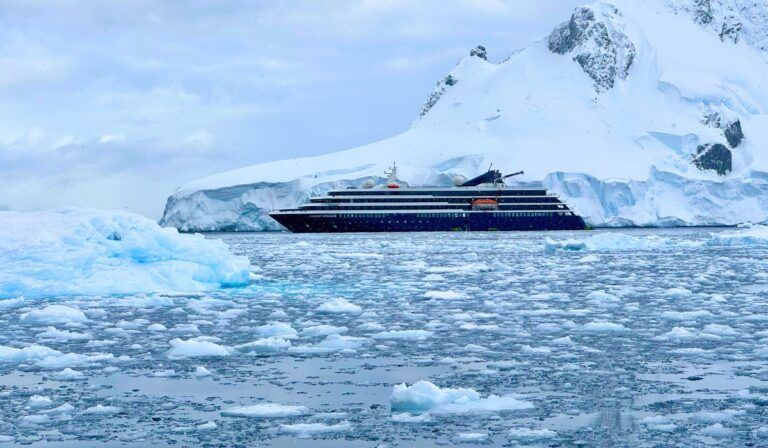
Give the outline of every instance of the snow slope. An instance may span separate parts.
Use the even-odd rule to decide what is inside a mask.
[[[383,181],[382,171],[397,160],[401,180],[411,185],[450,185],[455,176],[472,177],[491,165],[507,172],[526,170],[521,184],[540,182],[564,198],[592,225],[680,225],[731,224],[768,221],[768,62],[766,21],[768,4],[743,0],[622,0],[614,2],[601,1],[576,9],[573,15],[544,37],[497,63],[487,61],[484,49],[475,49],[438,83],[412,127],[400,135],[357,148],[316,157],[276,161],[223,173],[185,184],[169,198],[160,224],[186,230],[274,230],[280,227],[266,215],[271,209],[291,207],[330,189],[361,185],[368,179]]]
[[[249,283],[251,265],[246,257],[233,255],[223,241],[206,239],[201,235],[181,235],[174,229],[162,228],[149,219],[128,212],[67,208],[52,211],[20,213],[0,211],[0,297],[26,296],[31,297],[86,294],[121,294],[147,292],[186,292],[213,289],[225,285],[240,285]],[[29,313],[25,319],[39,323],[53,323],[49,314],[53,313],[53,318],[86,318],[77,310],[67,310],[60,305],[46,308],[48,314],[37,312]]]

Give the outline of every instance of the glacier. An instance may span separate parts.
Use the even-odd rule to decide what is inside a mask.
[[[170,195],[160,224],[186,231],[278,230],[282,228],[267,215],[273,209],[294,207],[311,197],[337,188],[360,187],[369,179],[382,184],[384,169],[396,160],[401,180],[408,185],[452,185],[456,177],[471,177],[484,171],[491,164],[505,172],[525,170],[517,185],[543,185],[565,200],[592,226],[661,226],[728,225],[768,222],[768,63],[767,4],[737,0],[655,0],[640,2],[620,0],[597,2],[578,8],[549,34],[497,63],[489,62],[485,47],[476,48],[438,83],[411,128],[398,135],[360,147],[324,155],[254,165],[189,182]]]
[[[200,235],[180,234],[176,229],[160,227],[155,221],[127,212],[77,208],[64,208],[50,211],[32,212],[0,212],[0,267],[0,297],[34,297],[72,295],[126,294],[154,292],[191,292],[208,290],[226,286],[247,285],[250,280],[250,263],[247,257],[232,254],[228,245],[220,240],[207,239]],[[52,305],[42,310],[36,310],[24,315],[21,321],[35,323],[81,322],[87,319],[81,311],[58,305]]]

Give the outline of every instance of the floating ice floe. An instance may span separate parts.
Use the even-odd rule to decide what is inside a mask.
[[[53,401],[48,397],[37,395],[33,395],[28,399],[27,403],[27,407],[34,409],[47,408],[53,406]]]
[[[581,328],[581,331],[588,332],[623,332],[628,330],[627,328],[620,324],[610,322],[600,321],[594,321],[583,325]]]
[[[348,332],[348,328],[345,326],[337,326],[321,324],[307,327],[302,330],[302,335],[309,337],[327,336],[333,334],[340,334]]]
[[[276,403],[261,403],[259,404],[236,407],[222,411],[220,415],[232,417],[263,418],[278,418],[305,415],[309,413],[309,409],[303,406],[293,405],[287,405]]]
[[[466,388],[441,388],[428,381],[421,380],[410,386],[403,384],[395,385],[390,398],[391,412],[426,413],[424,412],[449,414],[458,413],[474,413],[493,412],[528,409],[533,407],[532,403],[520,400],[511,396],[504,396],[490,395],[483,399],[479,393],[472,389]]]
[[[433,332],[425,330],[413,329],[408,330],[395,330],[379,332],[372,336],[376,339],[405,340],[413,340],[422,341],[432,336]]]
[[[213,289],[229,285],[244,285],[249,282],[250,264],[246,257],[232,255],[227,245],[219,240],[206,239],[201,235],[179,234],[176,229],[162,228],[152,220],[127,212],[90,209],[66,208],[52,211],[23,213],[0,211],[0,267],[0,297],[69,295],[78,294],[123,294],[162,291],[177,291],[186,292]]]
[[[300,438],[308,438],[318,434],[341,432],[352,430],[352,425],[347,421],[343,421],[336,424],[314,423],[282,424],[280,426],[281,433],[282,432],[293,434]]]
[[[450,291],[427,291],[424,295],[425,298],[432,299],[441,299],[452,300],[465,298],[467,296],[463,293],[449,290]]]
[[[58,381],[77,381],[85,379],[85,375],[81,372],[74,370],[70,368],[66,368],[61,371],[49,375],[49,378]]]
[[[544,428],[540,429],[522,428],[513,428],[508,431],[507,435],[513,439],[527,441],[533,441],[543,439],[549,439],[557,437],[557,432]]]
[[[251,342],[234,346],[235,349],[241,352],[259,354],[271,354],[283,352],[291,347],[291,341],[276,337],[267,337],[269,338],[264,338]]]
[[[90,415],[112,415],[120,413],[123,410],[119,407],[112,406],[106,405],[98,404],[88,408],[83,411],[83,414]]]
[[[50,305],[43,308],[30,311],[21,315],[19,319],[22,323],[33,325],[83,323],[88,321],[86,315],[79,309],[74,307],[63,305]]]
[[[615,232],[592,235],[586,238],[557,241],[547,236],[544,241],[544,250],[549,251],[561,250],[576,251],[586,250],[591,251],[639,250],[644,250],[657,249],[669,246],[673,243],[668,239],[655,236],[637,237]]]
[[[167,353],[168,357],[172,359],[190,358],[197,357],[216,357],[229,356],[231,352],[227,348],[218,344],[209,341],[192,339],[188,340],[177,339],[170,340],[171,349]]]
[[[727,246],[768,246],[768,226],[760,225],[755,225],[744,227],[734,231],[728,231],[711,234],[710,238],[707,242],[708,245]]]
[[[320,305],[317,309],[317,312],[335,314],[359,314],[363,311],[361,307],[350,302],[343,298],[334,298]]]
[[[258,335],[264,337],[278,337],[284,339],[293,339],[298,337],[297,332],[290,324],[282,322],[274,322],[269,324],[257,327],[255,330]]]
[[[80,340],[88,340],[92,338],[92,335],[85,333],[81,333],[73,332],[66,330],[60,330],[54,327],[47,327],[46,330],[36,335],[39,340],[48,339],[61,341]]]
[[[455,436],[456,440],[460,442],[478,442],[483,441],[489,438],[489,434],[485,433],[476,433],[460,433]]]
[[[193,373],[194,377],[200,378],[210,376],[212,375],[212,372],[208,370],[205,366],[196,366],[195,370]]]
[[[63,353],[45,346],[37,345],[32,345],[24,348],[17,348],[5,346],[0,346],[0,363],[18,364],[27,363],[31,363],[40,369],[49,370],[63,369],[67,367],[74,367],[87,365],[101,361],[106,361],[115,358],[110,354],[85,355],[72,353]]]

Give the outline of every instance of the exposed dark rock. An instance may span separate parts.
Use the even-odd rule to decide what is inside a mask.
[[[704,25],[711,23],[713,21],[714,17],[710,0],[693,0],[694,7],[693,11],[694,15],[693,17],[695,22],[699,24]]]
[[[735,149],[743,141],[744,136],[740,122],[740,120],[736,120],[736,121],[729,123],[723,128],[724,134],[727,140],[730,147]]]
[[[477,57],[484,60],[487,60],[487,52],[485,47],[480,45],[478,45],[478,46],[471,50],[470,52],[470,56]]]
[[[561,24],[555,28],[548,38],[548,47],[553,53],[564,54],[575,52],[573,58],[592,79],[597,92],[605,91],[613,87],[617,78],[625,79],[633,62],[636,51],[634,45],[627,36],[619,31],[610,31],[606,24],[596,18],[595,13],[590,7],[580,7],[575,10],[569,21]],[[608,12],[608,16],[620,16],[620,12],[614,8]]]
[[[449,75],[442,80],[437,83],[433,91],[425,103],[420,114],[420,117],[423,117],[439,100],[446,91],[448,87],[455,85],[459,81]]]
[[[739,41],[742,28],[742,23],[738,21],[733,15],[724,18],[719,35],[722,42],[729,41],[735,44]]]
[[[714,128],[721,129],[730,147],[734,148],[738,147],[743,140],[744,136],[741,125],[740,120],[730,121],[726,119],[718,112],[710,110],[705,112],[702,119],[702,123]]]
[[[698,146],[696,154],[693,155],[693,164],[699,169],[703,171],[708,170],[714,171],[720,175],[728,174],[732,169],[732,155],[731,150],[724,145],[719,143],[713,144],[706,144]]]
[[[549,36],[548,44],[550,51],[559,54],[565,54],[571,51],[584,40],[583,37],[585,31],[591,23],[595,22],[594,12],[590,8],[584,7],[579,7],[574,12],[570,20],[559,25]]]

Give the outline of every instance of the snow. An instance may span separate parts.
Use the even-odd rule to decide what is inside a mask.
[[[221,416],[256,418],[278,418],[304,415],[308,413],[309,409],[303,406],[279,404],[280,403],[261,403],[253,405],[236,407],[225,410],[221,412]]]
[[[316,310],[321,313],[340,314],[358,314],[362,312],[362,308],[361,307],[350,302],[343,298],[334,298],[320,305]]]
[[[176,338],[170,341],[171,349],[167,352],[167,356],[172,359],[190,358],[199,357],[214,357],[229,356],[230,352],[227,348],[212,342],[201,340],[184,340]]]
[[[467,55],[449,73],[455,84],[448,86],[431,108],[400,135],[359,147],[324,155],[263,163],[215,175],[183,185],[169,197],[161,224],[186,229],[221,229],[260,230],[280,228],[267,214],[272,209],[294,207],[314,195],[361,184],[370,179],[383,183],[383,170],[397,160],[401,180],[409,185],[451,185],[454,176],[474,177],[492,164],[506,173],[523,169],[527,173],[511,182],[522,185],[542,183],[576,209],[592,225],[647,226],[735,224],[768,221],[768,153],[764,147],[768,134],[768,95],[765,88],[768,68],[764,51],[755,42],[765,42],[765,19],[764,2],[751,2],[726,13],[743,23],[746,36],[763,35],[749,45],[721,39],[716,25],[698,26],[689,15],[676,13],[667,0],[596,2],[585,7],[594,17],[589,30],[606,29],[606,43],[589,41],[559,55],[548,48],[548,36],[531,36],[531,43],[497,64]],[[715,144],[729,145],[723,130],[705,119],[714,114],[729,123],[739,119],[745,138],[731,151],[732,171],[723,177],[710,170],[702,172],[691,162],[700,145]],[[611,79],[599,89],[594,74]]]
[[[391,412],[423,413],[427,412],[452,414],[457,413],[478,413],[528,409],[534,407],[531,403],[509,396],[502,396],[490,395],[483,399],[479,393],[472,389],[466,388],[441,388],[428,381],[421,380],[408,387],[405,383],[394,386],[390,398]]]
[[[83,323],[88,320],[85,314],[80,310],[71,306],[59,305],[50,305],[40,309],[36,309],[21,315],[19,320],[24,323],[33,325],[54,324]]]
[[[162,291],[202,291],[232,285],[244,285],[249,282],[250,264],[246,257],[232,255],[227,245],[221,241],[207,239],[200,235],[179,234],[175,229],[162,228],[149,219],[128,212],[72,208],[65,208],[51,211],[23,213],[0,211],[0,267],[0,297],[26,296],[31,297],[83,294],[121,294]],[[61,319],[84,320],[80,313],[52,307],[46,314],[30,313],[26,319],[31,323],[61,323]]]

